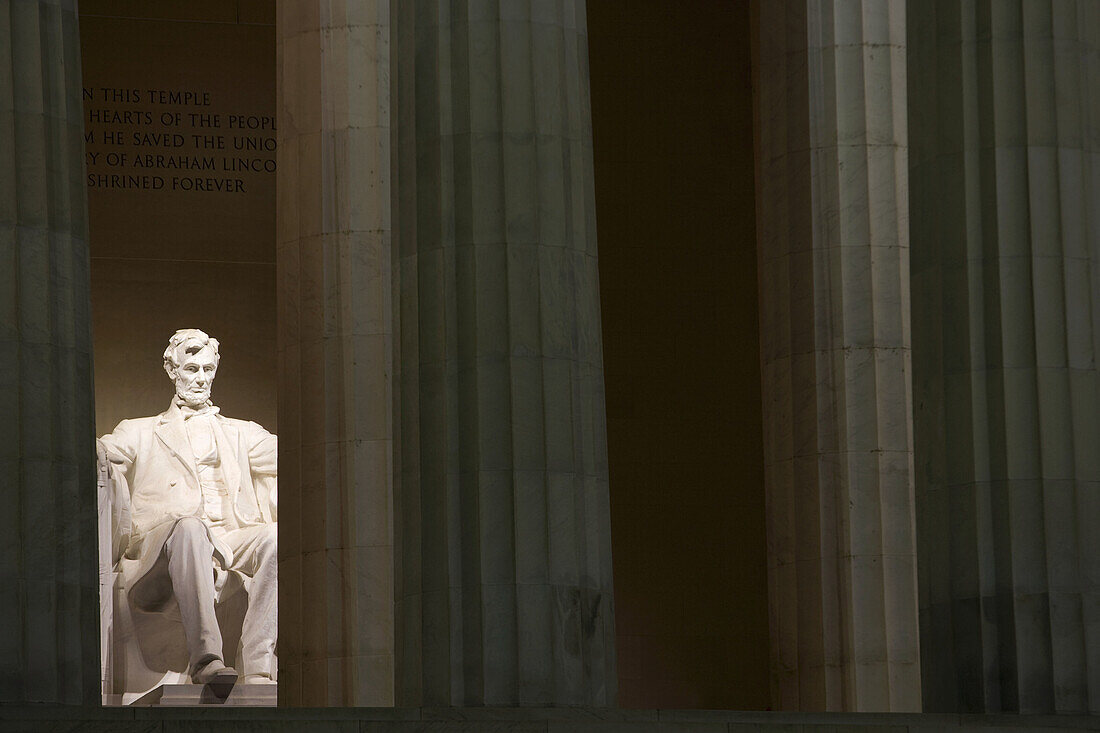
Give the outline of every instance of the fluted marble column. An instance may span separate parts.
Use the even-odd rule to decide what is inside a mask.
[[[607,473],[584,0],[550,3],[495,0],[413,0],[399,4],[397,43],[399,323],[401,444],[399,464],[397,605],[398,647],[397,701],[399,705],[613,705],[616,686]]]
[[[1089,0],[1063,2],[938,0],[910,5],[910,41],[913,213],[913,343],[921,586],[921,625],[925,709],[932,711],[1100,712],[1100,377],[1097,370],[1100,323],[1100,5]]]
[[[908,711],[920,708],[910,389],[905,0],[761,1],[756,5],[758,232],[773,693],[776,707],[791,710]]]
[[[0,703],[96,704],[99,700],[96,475],[95,463],[86,202],[83,174],[83,134],[79,39],[75,2],[14,0],[0,3],[0,142],[0,416]]]
[[[392,346],[390,233],[389,1],[280,0],[277,9],[278,81],[278,252],[279,463],[280,703],[292,705],[389,705],[393,703],[392,480]]]

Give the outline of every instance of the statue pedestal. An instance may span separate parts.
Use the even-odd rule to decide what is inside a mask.
[[[277,684],[237,684],[228,689],[221,689],[217,686],[193,684],[162,684],[128,704],[132,706],[169,707],[218,705],[239,706],[260,706],[273,707],[277,705]]]

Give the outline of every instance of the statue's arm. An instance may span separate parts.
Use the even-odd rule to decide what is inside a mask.
[[[138,449],[139,437],[128,421],[123,421],[116,427],[114,431],[97,439],[97,453],[101,462],[109,462],[116,473],[121,472],[128,475],[132,469]]]
[[[131,501],[130,488],[132,471],[138,448],[138,436],[127,421],[122,421],[113,432],[97,439],[97,456],[101,473],[105,474],[109,490],[108,494],[111,505],[111,514],[113,562],[117,564],[129,543],[131,532]]]
[[[278,461],[277,436],[255,423],[250,423],[251,429],[249,444],[249,461],[254,485],[258,494],[257,499],[265,514],[269,515],[270,521],[277,521],[277,467]]]

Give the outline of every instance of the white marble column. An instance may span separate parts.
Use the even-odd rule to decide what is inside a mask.
[[[550,3],[497,0],[412,0],[398,4],[397,29],[398,242],[400,455],[397,518],[397,704],[402,705],[614,705],[616,685],[609,518],[585,8],[583,0]]]
[[[909,19],[911,86],[913,222],[913,335],[924,702],[929,711],[1100,713],[1100,377],[1097,370],[1100,330],[1100,4],[1087,0],[1064,2],[939,0],[912,4]]]
[[[393,340],[391,309],[390,215],[389,0],[280,0],[277,9],[279,119],[277,235],[279,398],[280,457],[279,462],[280,703],[292,705],[383,706],[393,703],[392,404]]]
[[[86,205],[83,170],[83,116],[76,2],[15,0],[0,5],[0,149],[0,504],[0,703],[97,704],[99,698],[96,486]]]
[[[910,386],[905,0],[761,0],[754,9],[757,28],[756,70],[758,236],[773,693],[775,707],[787,710],[901,711],[920,710]]]

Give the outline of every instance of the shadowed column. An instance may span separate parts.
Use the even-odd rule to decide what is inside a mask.
[[[876,0],[777,2],[757,2],[757,166],[759,267],[773,691],[774,705],[786,710],[907,711],[920,710],[916,564],[911,434],[906,103],[905,2]]]
[[[393,702],[392,485],[392,351],[390,255],[389,2],[281,0],[277,8],[279,117],[277,258],[280,457],[279,614],[280,703],[292,705],[383,706]]]
[[[921,584],[921,632],[925,706],[928,711],[1100,713],[1100,375],[1096,369],[1100,337],[1100,225],[1100,5],[1088,0],[1061,2],[938,0],[910,5],[910,39],[913,217],[913,346]]]
[[[99,698],[96,493],[88,259],[79,40],[75,2],[17,1],[0,3],[0,145],[0,503],[0,702],[97,704]]]
[[[399,343],[401,436],[397,516],[397,701],[399,705],[613,705],[616,688],[608,491],[584,0],[553,3],[482,0],[400,2],[397,37]]]

